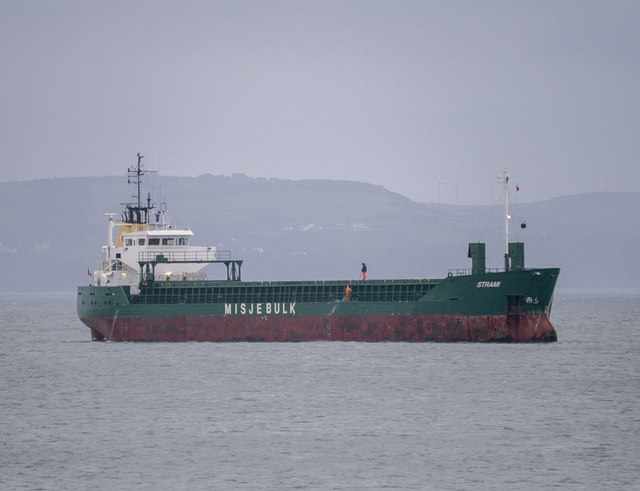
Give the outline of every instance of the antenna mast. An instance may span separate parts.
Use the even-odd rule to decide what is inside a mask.
[[[505,199],[505,251],[504,255],[505,261],[505,270],[509,270],[509,220],[511,217],[509,214],[509,189],[508,191],[509,177],[508,171],[509,170],[505,169],[503,179]]]
[[[149,213],[152,208],[150,192],[147,199],[146,207],[143,205],[141,197],[141,190],[142,176],[150,172],[152,173],[157,171],[148,171],[144,169],[142,163],[143,155],[137,153],[137,166],[132,166],[127,169],[128,181],[129,184],[135,184],[137,189],[137,193],[136,197],[137,203],[126,203],[125,206],[126,206],[124,219],[125,223],[148,224],[149,217]]]
[[[141,161],[144,156],[139,153],[137,155],[137,167],[128,167],[128,182],[129,184],[133,182],[137,185],[137,207],[141,209],[141,176],[145,173],[142,166]]]

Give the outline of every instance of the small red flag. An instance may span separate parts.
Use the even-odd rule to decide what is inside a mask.
[[[92,272],[91,274],[90,269],[88,266],[88,276],[92,277]]]
[[[520,186],[516,185],[516,191],[519,191],[519,187]]]

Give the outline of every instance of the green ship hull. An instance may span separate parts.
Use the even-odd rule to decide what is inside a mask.
[[[557,340],[557,334],[549,320],[553,293],[559,272],[557,268],[523,269],[450,276],[443,279],[420,280],[312,281],[280,282],[207,281],[152,281],[141,283],[135,294],[129,286],[86,286],[78,288],[78,316],[91,330],[93,340],[132,341],[361,341],[369,342],[390,341],[422,342],[427,341],[456,342],[540,342]]]

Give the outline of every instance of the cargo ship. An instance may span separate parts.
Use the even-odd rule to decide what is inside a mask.
[[[383,279],[287,281],[242,281],[242,260],[212,246],[193,246],[191,230],[174,228],[169,222],[166,211],[153,206],[149,195],[144,203],[139,192],[144,171],[139,153],[137,165],[128,168],[129,181],[137,185],[137,202],[127,204],[119,220],[116,214],[107,213],[108,243],[101,248],[104,256],[98,269],[92,272],[92,285],[77,287],[77,310],[80,320],[90,328],[92,341],[129,341],[293,342],[310,341],[411,342],[551,342],[557,340],[557,334],[549,319],[555,285],[559,274],[559,268],[527,268],[524,263],[524,243],[509,241],[508,191],[509,177],[507,170],[500,177],[505,189],[505,239],[504,268],[490,270],[486,266],[485,243],[468,243],[467,255],[471,260],[471,269],[452,269],[446,277],[434,279]],[[219,264],[222,279],[208,280],[201,270],[209,264]]]

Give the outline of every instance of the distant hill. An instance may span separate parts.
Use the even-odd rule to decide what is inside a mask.
[[[461,206],[417,203],[379,186],[350,181],[255,179],[242,175],[226,176],[203,175],[196,178],[156,177],[152,183],[156,206],[165,197],[178,227],[188,226],[195,232],[195,244],[213,244],[244,260],[243,280],[328,279],[357,279],[361,262],[367,262],[370,278],[443,277],[450,268],[468,268],[467,243],[478,241],[487,242],[489,267],[501,267],[504,243],[501,206]],[[24,182],[0,183],[0,264],[2,268],[0,291],[73,291],[77,284],[88,283],[87,268],[94,269],[101,258],[100,248],[106,241],[106,212],[120,212],[131,191],[122,177],[48,179]],[[609,288],[640,286],[640,216],[640,193],[587,193],[531,203],[512,203],[511,239],[525,241],[526,265],[561,267],[559,287]],[[221,277],[223,271],[211,266],[206,270],[209,278]]]

